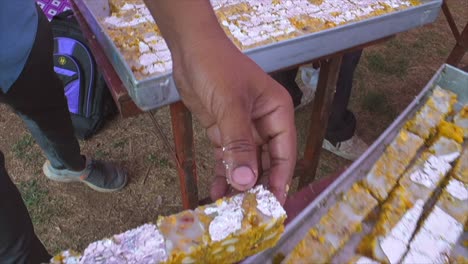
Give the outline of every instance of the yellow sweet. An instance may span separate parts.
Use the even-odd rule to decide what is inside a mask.
[[[465,147],[454,169],[454,171],[453,176],[457,179],[465,183],[468,183],[468,148]]]
[[[463,139],[464,133],[463,128],[462,128],[458,126],[453,123],[442,120],[439,126],[438,127],[438,131],[440,136],[444,136],[448,138],[450,138],[458,142],[459,143],[463,143]]]
[[[382,206],[381,211],[375,225],[375,228],[367,235],[362,240],[358,247],[358,252],[363,255],[370,257],[384,263],[389,263],[380,245],[380,239],[389,235],[391,231],[397,224],[406,212],[414,205],[409,199],[405,189],[401,187],[397,187],[391,194],[386,202]]]
[[[437,206],[438,206],[448,214],[454,218],[460,223],[464,224],[468,219],[468,184],[457,180],[452,178],[449,182],[447,186],[443,191],[440,197],[437,202]]]
[[[375,197],[381,202],[387,198],[388,194],[394,187],[406,168],[414,157],[419,149],[424,143],[423,139],[416,135],[404,129],[403,128],[387,148],[382,155],[376,162],[369,173],[363,178],[362,183],[371,193]]]
[[[358,184],[354,184],[342,197],[336,204],[331,207],[327,213],[322,217],[317,225],[311,228],[301,241],[287,257],[284,263],[328,263],[336,252],[348,241],[351,235],[357,232],[361,229],[361,223],[378,203],[368,191]]]
[[[334,249],[331,244],[325,241],[320,241],[314,234],[308,233],[298,244],[282,263],[285,264],[303,264],[318,263],[316,264],[324,263],[328,263],[329,259],[330,251]]]

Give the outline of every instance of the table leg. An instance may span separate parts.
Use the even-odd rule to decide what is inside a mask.
[[[444,0],[442,4],[442,9],[447,21],[452,32],[456,40],[458,41],[460,34],[457,27],[453,17],[448,7],[447,2],[448,1]]]
[[[193,134],[192,117],[190,112],[181,101],[170,105],[170,109],[172,122],[172,127],[174,138],[175,149],[177,161],[177,169],[179,177],[183,204],[184,209],[195,209],[198,205],[198,190],[196,168],[194,150],[194,143]]]
[[[299,188],[302,188],[306,186],[315,179],[316,170],[318,166],[321,149],[326,130],[332,101],[335,93],[337,80],[342,57],[341,54],[321,61],[321,65],[319,79],[314,101],[310,122],[309,132],[303,159],[300,163],[302,170],[300,173]]]
[[[447,63],[456,67],[460,62],[463,57],[468,51],[468,23],[467,23],[461,34],[458,39],[456,39],[457,42],[455,46],[448,57],[446,61]]]

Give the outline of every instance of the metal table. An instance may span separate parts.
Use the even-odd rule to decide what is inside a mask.
[[[374,37],[367,31],[364,38],[359,40],[355,39],[345,40],[347,46],[338,50],[330,47],[323,48],[319,47],[306,47],[312,43],[323,43],[324,39],[339,41],[338,35],[319,34],[313,38],[304,38],[305,42],[297,41],[291,41],[280,47],[283,51],[296,50],[295,55],[291,53],[287,61],[289,67],[313,61],[319,61],[321,66],[319,80],[310,119],[311,124],[309,129],[304,156],[297,164],[295,175],[300,177],[300,187],[304,187],[314,180],[323,141],[326,130],[329,113],[335,90],[339,67],[343,53],[368,47],[384,41],[396,33],[431,22],[437,17],[440,5],[437,0],[427,5],[431,8],[419,17],[410,13],[406,14],[406,18],[412,20],[411,28],[399,22],[404,15],[398,14],[397,18],[385,15],[378,19],[388,24],[378,33],[384,33],[379,37]],[[195,208],[199,202],[193,138],[192,116],[186,107],[180,102],[170,103],[170,108],[175,148],[170,150],[175,160],[181,185],[182,198],[184,208]],[[81,0],[73,0],[72,5],[79,23],[83,30],[85,36],[89,41],[89,45],[96,59],[97,64],[101,66],[103,74],[114,98],[123,117],[142,113],[129,96],[123,83],[105,52],[106,52],[95,36],[82,13],[86,8]],[[265,57],[265,50],[260,50],[249,55],[269,73],[284,67],[274,63]],[[341,32],[348,29],[354,32],[358,29],[346,26],[339,28]],[[369,29],[378,30],[378,25],[368,25]],[[303,49],[298,53],[302,56],[298,56],[297,49]]]

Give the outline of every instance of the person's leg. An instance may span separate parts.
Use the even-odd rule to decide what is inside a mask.
[[[50,23],[38,7],[39,17],[38,29],[33,47],[22,73],[6,94],[0,93],[0,100],[8,104],[23,118],[31,133],[46,155],[48,160],[43,168],[46,176],[50,179],[63,182],[82,181],[93,189],[106,192],[119,190],[125,186],[127,181],[127,175],[122,169],[103,162],[87,160],[80,154],[80,148],[74,132],[62,83],[54,72],[53,57],[53,37]]]
[[[355,134],[356,126],[356,119],[353,113],[348,108],[348,106],[351,94],[355,70],[359,62],[362,52],[362,50],[344,54],[337,82],[336,91],[332,105],[323,147],[336,155],[349,160],[355,160],[367,149],[368,145]]]
[[[288,70],[271,73],[270,76],[287,90],[291,97],[295,108],[299,106],[301,104],[302,96],[303,98],[303,93],[296,83],[295,80],[298,68],[293,68],[295,69],[290,69]]]
[[[336,87],[336,92],[333,101],[326,134],[325,138],[335,144],[350,139],[354,134],[356,126],[356,120],[353,113],[348,110],[349,99],[351,95],[354,73],[359,61],[363,50],[361,50],[349,53],[347,53],[343,56]]]
[[[71,170],[82,171],[85,167],[85,161],[80,152],[80,148],[77,139],[75,138],[63,86],[53,70],[53,41],[52,32],[47,18],[38,9],[39,15],[39,19],[38,28],[34,44],[27,62],[20,76],[10,89],[8,93],[2,96],[4,101],[8,104],[23,118],[31,133],[44,152],[53,167],[58,168],[66,168]]]
[[[11,180],[5,168],[3,152],[0,152],[0,241],[0,263],[11,264],[24,264],[48,263],[51,257],[36,235],[27,210],[25,206],[18,190]]]

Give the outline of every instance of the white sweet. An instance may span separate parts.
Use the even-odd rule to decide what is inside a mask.
[[[435,236],[451,244],[455,244],[459,237],[463,231],[463,224],[460,223],[454,218],[437,206],[435,206],[433,210],[430,214],[425,221],[423,225],[423,229],[428,231]]]
[[[458,199],[459,200],[464,201],[468,199],[468,189],[466,185],[462,182],[459,181],[455,179],[451,179],[449,183],[446,188],[447,192],[452,196]]]
[[[218,215],[211,221],[209,227],[209,232],[210,236],[213,241],[220,241],[224,239],[238,230],[240,230],[242,225],[243,215],[242,203],[244,194],[240,194],[232,198],[228,202],[224,201],[219,205],[215,207],[210,207],[206,208],[204,212],[209,215],[214,214]]]
[[[410,250],[405,257],[401,263],[404,264],[426,263],[436,264],[434,262],[434,260],[427,256],[422,253],[418,252],[414,250]]]
[[[378,264],[380,263],[369,258],[362,256],[356,261],[356,263],[354,264]]]
[[[391,235],[397,238],[405,243],[408,243],[415,229],[416,229],[417,223],[423,211],[424,201],[422,200],[417,200],[413,207],[405,213],[401,220],[397,224],[391,231]]]
[[[139,63],[144,66],[152,65],[154,63],[158,61],[158,56],[155,55],[157,54],[151,53],[145,53],[141,55],[139,59]]]
[[[402,263],[447,263],[447,255],[450,251],[463,232],[463,225],[457,222],[453,217],[446,213],[436,205],[425,221],[422,228],[420,230],[416,235],[410,245],[410,249]]]
[[[139,44],[139,49],[140,53],[145,53],[150,51],[150,47],[145,43],[140,41]]]
[[[410,250],[416,251],[423,254],[428,257],[432,259],[439,259],[443,256],[450,252],[451,246],[448,242],[436,237],[429,231],[425,230],[421,230],[415,237],[411,244]]]
[[[409,241],[412,235],[416,228],[419,219],[422,213],[424,204],[424,200],[417,200],[413,207],[405,213],[401,220],[400,220],[386,237],[380,240],[380,246],[384,252],[388,259],[390,263],[398,263],[404,255],[406,251]]]
[[[388,236],[380,242],[380,245],[388,260],[390,264],[398,263],[400,260],[404,255],[407,249],[407,245],[403,242],[396,238],[392,236]]]
[[[155,225],[150,224],[146,224],[118,235],[116,235],[111,239],[107,239],[95,242],[89,245],[84,252],[80,264],[84,264],[105,263],[102,261],[107,261],[107,263],[120,264],[147,264],[158,263],[167,260],[167,256],[164,239],[163,237]]]
[[[257,209],[265,215],[272,217],[276,219],[286,216],[286,212],[281,205],[274,195],[269,191],[265,189],[261,184],[248,191],[251,193],[255,193],[257,200]]]
[[[452,167],[450,163],[451,162],[458,157],[459,153],[451,153],[451,154],[440,156],[431,155],[424,164],[422,168],[414,172],[410,175],[410,179],[414,182],[425,186],[428,188],[433,189],[440,180]]]

